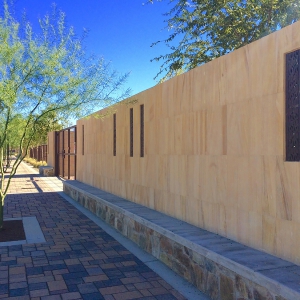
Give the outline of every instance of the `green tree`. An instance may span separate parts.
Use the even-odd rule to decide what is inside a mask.
[[[31,124],[37,128],[36,133],[32,138],[29,147],[33,147],[38,146],[44,144],[48,143],[47,142],[48,133],[52,131],[60,130],[64,128],[64,120],[60,120],[58,119],[56,111],[53,111],[48,114],[45,115],[36,122],[36,124]]]
[[[22,128],[26,125],[26,121],[23,119],[21,115],[19,115],[12,119],[10,125],[7,130],[7,137],[3,147],[3,162],[4,160],[3,167],[5,173],[10,166],[10,162],[9,151],[12,148],[18,148],[18,142],[22,135]]]
[[[103,58],[98,59],[85,53],[83,46],[84,39],[75,35],[73,28],[66,25],[64,13],[58,12],[54,9],[52,14],[46,16],[39,21],[40,27],[38,32],[34,33],[31,25],[26,20],[19,21],[11,14],[8,6],[5,1],[3,14],[0,18],[0,205],[0,231],[3,226],[3,208],[9,185],[42,123],[49,119],[55,112],[55,118],[62,119],[78,118],[91,113],[96,109],[120,101],[129,95],[129,91],[122,88],[129,74],[118,75]],[[18,149],[18,153],[9,172],[5,177],[4,168],[4,153],[6,145],[11,140]]]
[[[295,22],[300,18],[300,2],[291,0],[260,0],[262,1],[250,0],[223,1],[217,0],[168,0],[173,5],[169,12],[165,14],[166,18],[167,28],[170,32],[169,38],[157,42],[152,45],[163,42],[170,48],[170,53],[161,55],[153,59],[155,61],[163,61],[159,72],[156,77],[163,76],[161,80],[162,81],[194,68],[215,58],[223,55],[252,42],[279,29]]]
[[[66,125],[64,120],[58,119],[56,111],[52,111],[40,118],[35,122],[33,121],[28,127],[32,126],[36,126],[35,134],[31,138],[29,145],[30,148],[41,145],[47,143],[47,137],[49,132],[63,129]],[[19,142],[21,138],[23,133],[23,129],[26,125],[26,119],[21,115],[16,115],[12,120],[10,125],[8,129],[8,137],[7,142],[9,145],[10,149],[18,149],[19,145]],[[24,139],[25,145],[26,143],[26,139]]]

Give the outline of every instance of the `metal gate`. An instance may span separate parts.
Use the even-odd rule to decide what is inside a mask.
[[[56,176],[58,176],[67,179],[76,179],[76,140],[77,142],[76,126],[73,126],[56,132],[55,138],[56,158],[55,160],[56,164],[55,168],[56,172]]]
[[[47,161],[47,145],[39,145],[41,146],[37,146],[30,149],[29,153],[29,157],[32,158],[36,159],[38,161]]]

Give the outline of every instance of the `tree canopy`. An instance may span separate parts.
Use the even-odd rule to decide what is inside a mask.
[[[2,226],[4,200],[11,179],[26,154],[38,131],[45,127],[47,122],[52,119],[63,119],[83,117],[102,107],[113,104],[127,97],[131,91],[122,88],[129,74],[120,75],[115,71],[111,69],[110,63],[106,63],[104,59],[88,55],[84,50],[84,36],[77,36],[72,28],[65,22],[65,14],[54,7],[52,13],[39,20],[40,28],[35,33],[29,22],[23,19],[19,20],[11,13],[6,1],[4,1],[3,13],[0,17],[0,176],[0,230]],[[12,166],[8,179],[4,175],[4,162],[3,157],[4,149],[10,140],[17,144],[19,153]]]
[[[32,126],[36,126],[35,135],[29,136],[31,140],[29,144],[29,148],[41,145],[47,143],[48,134],[49,132],[63,129],[66,125],[65,120],[59,119],[57,115],[56,111],[52,111],[40,118],[36,121],[31,122],[28,127]],[[16,115],[12,121],[10,128],[9,126],[7,143],[11,149],[18,149],[21,137],[22,137],[23,129],[26,125],[26,119],[21,115]],[[24,142],[26,146],[27,141],[25,137]],[[32,127],[29,131],[33,131]]]
[[[250,43],[262,37],[299,20],[300,14],[300,2],[293,0],[238,0],[234,1],[206,0],[168,0],[173,5],[169,12],[165,12],[167,28],[170,32],[169,38],[156,42],[152,45],[159,43],[164,43],[170,48],[170,53],[160,55],[152,60],[163,62],[156,78],[162,76],[161,81],[165,80],[209,61]]]

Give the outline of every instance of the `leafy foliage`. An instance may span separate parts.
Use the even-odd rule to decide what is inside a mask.
[[[36,122],[31,125],[36,127],[36,129],[35,134],[32,136],[31,141],[29,145],[30,147],[42,145],[47,143],[47,139],[48,135],[49,132],[63,129],[64,120],[60,120],[58,119],[56,111],[52,111],[47,114],[43,115],[43,117],[39,118]]]
[[[174,6],[165,14],[167,18],[167,28],[171,33],[168,38],[163,41],[158,41],[152,45],[162,42],[170,48],[171,52],[154,58],[155,61],[163,61],[159,72],[156,77],[163,75],[162,81],[184,72],[250,43],[281,28],[293,23],[299,19],[300,13],[300,2],[292,0],[236,0],[232,1],[210,0],[168,0]]]
[[[98,108],[113,104],[127,97],[130,91],[121,89],[129,74],[118,75],[103,58],[99,59],[93,56],[88,56],[84,50],[84,38],[77,37],[72,27],[67,26],[64,13],[60,12],[54,6],[53,13],[39,20],[40,28],[39,33],[34,33],[31,25],[24,20],[18,21],[11,13],[5,0],[3,14],[0,18],[0,176],[0,230],[2,226],[4,198],[7,193],[10,181],[27,152],[29,146],[33,144],[49,129],[59,125],[59,120],[67,120],[71,118],[78,118],[91,113]],[[7,180],[4,175],[4,150],[9,142],[18,147],[18,155],[13,164]]]
[[[47,162],[45,161],[37,161],[36,159],[28,157],[26,157],[25,156],[24,161],[31,165],[35,168],[39,168],[41,166],[47,166]]]
[[[40,118],[28,124],[28,130],[29,134],[25,136],[23,144],[27,144],[28,139],[30,139],[29,147],[33,147],[47,143],[48,132],[60,130],[64,127],[64,120],[59,120],[56,115],[57,115],[55,111],[52,111]],[[24,128],[26,125],[26,119],[21,116],[23,115],[16,115],[11,121],[10,125],[7,131],[7,143],[11,149],[18,149],[19,147],[20,140],[22,137]],[[36,130],[33,130],[35,126]]]

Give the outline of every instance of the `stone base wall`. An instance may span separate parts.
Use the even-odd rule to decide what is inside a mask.
[[[208,249],[206,255],[200,253],[192,246],[190,242],[185,244],[184,239],[178,239],[167,236],[166,230],[154,224],[150,225],[148,221],[136,217],[132,214],[117,206],[88,193],[81,191],[64,182],[64,192],[76,201],[86,208],[134,242],[140,247],[164,263],[178,274],[186,279],[207,295],[213,300],[275,300],[300,299],[300,295],[289,288],[285,289],[282,284],[269,279],[249,269],[240,274],[233,263],[224,258],[224,265],[221,258],[217,261],[209,258],[213,256]],[[231,270],[228,266],[232,266]]]
[[[39,174],[44,176],[49,177],[55,176],[54,173],[54,168],[49,166],[40,166],[39,169]]]

